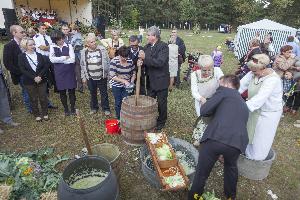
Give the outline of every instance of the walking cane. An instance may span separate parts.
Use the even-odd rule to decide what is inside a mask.
[[[80,127],[84,142],[88,152],[88,155],[92,155],[92,151],[90,145],[87,134],[85,129],[84,120],[81,116],[80,111],[79,109],[76,109],[76,114],[79,121],[79,123]]]

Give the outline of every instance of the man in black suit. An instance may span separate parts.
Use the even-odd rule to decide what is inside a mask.
[[[26,33],[22,27],[18,25],[13,25],[10,27],[10,31],[13,36],[13,39],[8,43],[4,46],[3,55],[3,59],[4,65],[6,68],[10,73],[12,81],[15,85],[20,84],[20,85],[22,89],[22,93],[23,101],[28,112],[32,112],[28,93],[25,88],[23,83],[22,74],[19,68],[18,63],[18,55],[22,53],[22,52],[19,45],[22,39],[22,38],[26,36]]]
[[[147,78],[147,95],[148,95],[154,98],[157,98],[159,115],[157,121],[157,125],[156,129],[161,130],[165,125],[167,118],[167,108],[168,88],[170,79],[169,68],[169,50],[168,45],[160,40],[160,30],[155,26],[153,26],[148,29],[147,39],[148,43],[144,48],[144,52],[142,49],[139,53],[139,58],[142,59],[145,66]]]
[[[144,50],[143,49],[139,44],[139,40],[137,35],[133,35],[129,37],[130,50],[129,57],[130,58],[132,59],[134,64],[136,67],[136,74],[137,72],[137,64],[139,53],[140,50]],[[140,94],[142,95],[146,95],[145,82],[145,68],[143,65],[141,68],[141,72],[140,89]]]
[[[236,188],[238,177],[237,161],[240,153],[244,153],[248,143],[247,124],[249,113],[247,106],[238,91],[240,84],[238,77],[231,75],[226,75],[220,79],[220,86],[214,95],[201,106],[201,116],[208,117],[213,116],[212,120],[208,125],[201,139],[201,146],[199,152],[198,162],[194,179],[191,189],[188,196],[188,200],[196,200],[200,199],[204,189],[205,183],[215,163],[221,154],[224,158],[224,191],[227,199],[236,200]]]
[[[176,45],[178,45],[178,66],[177,77],[175,79],[175,84],[178,89],[180,85],[180,72],[181,64],[185,62],[186,57],[185,52],[186,54],[186,47],[184,42],[177,34],[177,30],[178,29],[174,28],[171,33],[172,36],[176,38]]]

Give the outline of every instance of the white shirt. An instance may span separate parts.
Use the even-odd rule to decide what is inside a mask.
[[[260,81],[264,81],[263,82],[257,94],[247,101],[246,102],[248,108],[252,113],[254,110],[261,109],[262,111],[269,112],[274,112],[282,110],[283,106],[283,102],[282,97],[283,93],[282,82],[280,78],[276,73],[275,70],[273,73],[260,79]],[[254,76],[254,74],[250,71],[241,79],[240,84],[239,92],[242,93],[247,89],[250,83]],[[269,76],[272,75],[271,77]]]
[[[65,43],[64,43],[62,48],[58,46],[55,44],[50,45],[50,53],[49,58],[52,63],[59,63],[68,64],[75,63],[75,56],[74,51],[72,45],[68,45]],[[69,57],[67,60],[67,56],[63,56],[57,57],[55,55],[54,47],[56,47],[60,49],[61,52],[64,46],[69,47]]]
[[[193,98],[195,98],[195,100],[200,101],[201,97],[206,98],[210,98],[215,92],[219,85],[218,84],[219,79],[224,75],[222,71],[219,67],[214,67],[214,79],[217,80],[212,82],[213,85],[209,84],[211,83],[205,84],[207,83],[201,84],[201,85],[206,88],[201,88],[201,92],[198,84],[196,72],[198,75],[198,77],[201,77],[201,70],[194,71],[191,75],[191,89]],[[215,85],[215,82],[217,82],[217,85]],[[204,91],[205,90],[207,91]]]
[[[36,69],[38,64],[37,55],[35,51],[33,54],[26,53],[26,57],[28,61],[28,62],[33,70],[36,72]]]
[[[46,51],[42,50],[39,48],[41,45],[46,46],[45,42],[44,37],[42,34],[39,33],[37,34],[33,37],[34,42],[35,40],[36,52],[43,54],[41,55],[49,56],[49,51]],[[45,38],[48,42],[50,46],[52,44],[52,40],[51,40],[50,36],[46,35],[45,34]]]

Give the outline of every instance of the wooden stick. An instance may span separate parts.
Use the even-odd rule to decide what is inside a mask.
[[[79,109],[76,109],[76,114],[78,118],[81,131],[83,138],[84,141],[88,152],[88,155],[92,155],[92,151],[90,145],[87,134],[85,129],[84,120],[81,116],[80,111]]]
[[[138,100],[140,92],[140,85],[141,71],[141,66],[138,66],[137,78],[136,85],[136,89],[135,102],[135,106],[137,106],[138,102]]]

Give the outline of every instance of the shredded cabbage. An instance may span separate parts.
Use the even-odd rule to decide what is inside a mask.
[[[179,186],[184,186],[185,184],[184,178],[182,176],[178,171],[174,176],[164,177],[165,182],[172,188]]]
[[[173,159],[173,155],[172,154],[169,146],[165,144],[163,144],[162,147],[158,148],[156,148],[156,150],[159,160],[169,160]]]

